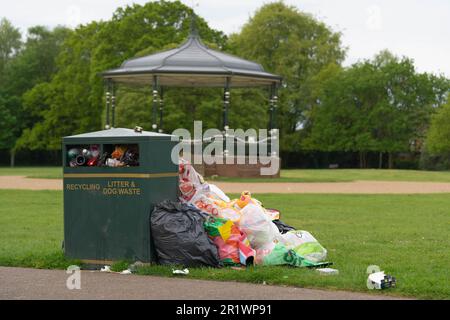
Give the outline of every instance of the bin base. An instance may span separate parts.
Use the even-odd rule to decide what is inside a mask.
[[[107,265],[111,265],[115,262],[114,261],[108,260],[83,260],[82,258],[81,262],[84,264],[93,265],[99,265],[103,266]]]
[[[80,260],[82,264],[90,266],[99,266],[103,267],[107,265],[110,266],[119,261],[120,260],[115,261],[111,260],[97,260],[83,259],[81,260]],[[141,263],[142,266],[150,266],[156,264],[154,263]],[[94,269],[98,269],[98,267],[96,268],[92,268]]]

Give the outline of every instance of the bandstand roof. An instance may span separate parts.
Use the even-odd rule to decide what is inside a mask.
[[[154,76],[157,76],[159,85],[169,87],[224,87],[228,78],[230,87],[252,87],[269,86],[275,84],[279,84],[282,80],[280,76],[266,72],[260,64],[250,61],[222,52],[208,48],[201,40],[195,29],[183,44],[177,48],[142,57],[127,60],[118,68],[101,73],[103,77],[118,83],[137,84],[143,84],[147,85],[153,82]]]

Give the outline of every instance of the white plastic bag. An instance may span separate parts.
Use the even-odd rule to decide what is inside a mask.
[[[179,168],[179,187],[181,194],[180,200],[185,202],[189,202],[199,191],[203,189],[208,188],[208,186],[204,184],[204,181],[202,176],[198,174],[192,165],[184,159],[180,159]]]
[[[228,207],[226,208],[221,208],[220,207],[218,216],[221,218],[227,219],[232,221],[233,222],[237,223],[240,220],[241,216],[240,211],[238,211],[232,208],[228,208]]]
[[[281,234],[276,226],[265,213],[262,207],[258,206],[254,204],[248,204],[245,208],[241,210],[241,218],[239,222],[239,227],[247,236],[251,244],[252,248],[257,249],[266,246],[270,245],[270,243],[275,242],[281,239]]]
[[[215,185],[213,184],[209,184],[209,189],[212,194],[219,199],[227,203],[231,201],[229,197],[219,188]]]

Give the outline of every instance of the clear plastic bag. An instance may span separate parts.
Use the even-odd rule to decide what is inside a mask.
[[[271,219],[264,213],[263,208],[257,205],[249,203],[245,208],[241,210],[241,218],[239,222],[239,227],[247,236],[253,248],[256,249],[266,246],[281,239],[281,235],[276,225],[272,223]]]

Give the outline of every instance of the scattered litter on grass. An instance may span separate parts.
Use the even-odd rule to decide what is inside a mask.
[[[106,265],[107,266],[105,266],[99,270],[102,272],[112,272],[111,269],[111,267]]]
[[[104,267],[100,269],[100,272],[113,273],[124,275],[128,275],[133,273],[131,269],[127,269],[122,271],[123,272],[115,272],[111,270],[111,266],[105,265]]]
[[[173,269],[172,271],[174,272],[171,272],[175,275],[187,275],[189,274],[189,270],[186,268],[182,270],[177,270]]]
[[[384,289],[391,288],[396,286],[396,278],[390,275],[386,275],[384,271],[379,271],[381,272],[376,272],[371,274],[368,276],[367,285],[369,289],[375,289],[379,290]]]
[[[127,275],[132,274],[132,271],[129,269],[127,269],[119,273],[122,275]]]
[[[322,275],[337,275],[339,274],[339,270],[331,268],[319,268],[315,270]]]

